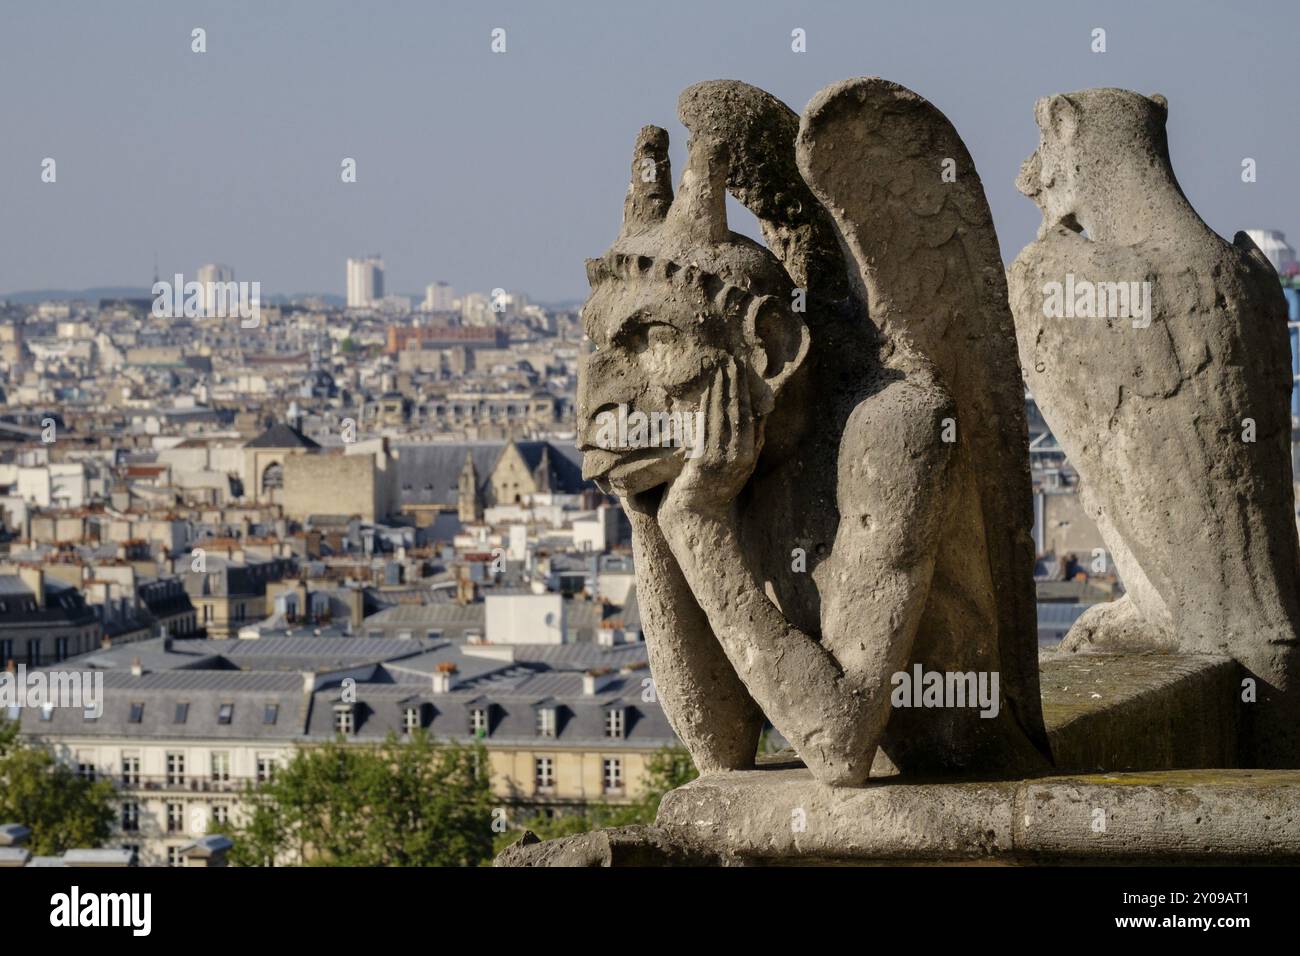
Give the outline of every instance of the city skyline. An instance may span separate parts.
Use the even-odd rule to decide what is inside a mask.
[[[1175,45],[1161,42],[1165,14],[1106,2],[1082,11],[1011,4],[992,13],[939,3],[923,22],[899,10],[862,10],[834,3],[812,10],[773,2],[751,5],[742,24],[728,8],[692,9],[695,30],[674,30],[676,4],[657,7],[655,18],[593,6],[561,20],[522,4],[431,10],[400,2],[365,10],[345,3],[251,7],[139,5],[129,13],[79,4],[79,31],[60,28],[61,13],[35,6],[12,12],[0,45],[0,62],[35,93],[6,99],[0,118],[12,146],[0,158],[0,204],[11,227],[0,241],[0,294],[141,283],[155,256],[162,276],[221,261],[276,295],[344,293],[339,263],[370,248],[386,250],[387,286],[413,295],[440,277],[458,288],[519,288],[548,303],[584,297],[583,261],[603,249],[617,230],[617,215],[639,117],[670,130],[675,179],[684,164],[685,134],[674,114],[677,91],[694,81],[729,76],[769,89],[797,109],[831,78],[862,73],[894,76],[942,108],[968,142],[998,227],[1004,261],[1032,238],[1037,211],[1012,186],[1019,164],[1035,147],[1034,98],[1090,86],[1122,86],[1169,97],[1171,146],[1184,190],[1221,236],[1254,226],[1295,234],[1296,186],[1285,165],[1300,147],[1300,129],[1277,119],[1292,82],[1281,3],[1258,3],[1241,12],[1195,3]],[[643,63],[645,83],[608,89],[589,85],[614,59],[634,71]],[[731,201],[731,227],[755,236],[754,218]],[[1094,28],[1107,29],[1107,52],[1090,51]],[[792,53],[790,32],[806,30],[807,53]],[[506,52],[491,52],[491,30],[506,29]],[[193,28],[206,29],[206,53],[191,52]],[[1257,182],[1241,182],[1241,162],[1256,160]],[[45,158],[57,160],[56,182],[40,179]],[[356,182],[343,182],[341,166],[356,159]]]

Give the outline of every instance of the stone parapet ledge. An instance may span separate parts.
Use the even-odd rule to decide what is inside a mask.
[[[1194,770],[1047,777],[1017,781],[929,783],[894,779],[875,780],[860,788],[833,788],[816,783],[805,769],[764,769],[701,778],[665,795],[655,826],[683,846],[696,846],[732,863],[923,863],[1000,862],[1010,864],[1059,863],[1275,863],[1300,861],[1300,771]]]
[[[1114,654],[1045,654],[1039,664],[1044,719],[1058,772],[1126,771],[1238,766],[1238,710],[1243,672],[1239,664],[1223,656],[1156,653],[1117,655]]]

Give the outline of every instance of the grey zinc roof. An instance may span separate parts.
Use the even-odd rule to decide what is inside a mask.
[[[23,732],[42,737],[56,735],[159,738],[286,739],[299,735],[303,724],[304,691],[301,675],[220,671],[199,672],[175,671],[133,677],[128,671],[106,672],[102,715],[97,719],[87,718],[81,708],[55,708],[46,722],[38,709],[24,708],[21,718]],[[263,724],[264,707],[273,703],[280,708],[274,725]],[[219,723],[218,717],[221,704],[233,703],[230,724]],[[189,703],[184,723],[176,723],[176,704]],[[139,723],[130,720],[134,705],[142,705]]]
[[[618,668],[647,661],[646,644],[638,642],[628,644],[605,647],[592,643],[575,643],[559,645],[516,645],[515,650],[515,661],[540,664],[552,669],[581,671],[598,667]]]
[[[407,444],[398,447],[398,480],[401,504],[434,504],[454,508],[458,501],[460,476],[468,453],[473,461],[481,490],[487,487],[491,474],[507,444],[503,441]],[[550,478],[553,490],[564,493],[577,493],[592,485],[581,478],[581,454],[569,443],[537,441],[516,441],[515,445],[530,470],[536,470],[545,455],[550,463]]]
[[[163,638],[155,638],[116,645],[110,648],[97,650],[77,658],[78,662],[95,669],[107,669],[129,668],[135,659],[139,659],[143,667],[150,670],[161,670],[191,668],[210,669],[221,666],[220,656],[210,650],[210,645],[217,642],[202,640],[173,640],[171,650],[165,650]]]
[[[536,707],[544,703],[557,709],[558,730],[554,745],[598,747],[615,751],[623,747],[650,748],[673,745],[677,740],[658,705],[641,701],[642,679],[649,671],[617,676],[596,695],[583,696],[581,674],[527,675],[441,695],[429,693],[412,694],[409,688],[390,685],[358,685],[355,739],[379,741],[390,733],[402,734],[404,710],[413,706],[421,708],[424,729],[438,739],[470,740],[469,710],[471,706],[490,707],[491,727],[486,743],[519,745],[550,741],[537,735]],[[334,732],[335,705],[340,703],[337,687],[315,692],[308,733],[313,737],[331,737]],[[625,735],[621,738],[605,737],[606,710],[617,707],[625,711]]]
[[[543,702],[558,709],[559,731],[555,745],[658,747],[672,744],[675,739],[658,705],[641,701],[642,681],[649,676],[642,643],[605,648],[592,644],[550,646],[468,647],[448,641],[380,640],[355,637],[281,637],[256,640],[176,640],[173,653],[163,652],[160,641],[141,642],[92,656],[113,656],[113,667],[104,670],[104,711],[99,719],[87,719],[80,708],[55,708],[46,721],[38,709],[24,709],[20,718],[24,734],[46,738],[68,736],[291,741],[327,738],[334,737],[334,705],[340,703],[339,671],[351,670],[357,679],[357,739],[377,740],[402,731],[406,707],[419,706],[425,728],[437,738],[469,739],[469,706],[488,706],[492,716],[491,741],[515,744],[536,742],[536,707]],[[582,671],[595,667],[630,670],[603,678],[606,684],[595,695],[584,695]],[[617,740],[604,737],[606,709],[619,706],[626,711],[626,737]],[[450,693],[434,694],[431,674],[445,661],[457,664]],[[117,658],[132,656],[169,663],[136,676]],[[301,672],[332,672],[327,685],[307,693]],[[275,724],[263,723],[267,704],[279,706]],[[218,721],[221,704],[233,704],[230,723]],[[184,723],[176,723],[176,704],[189,703]],[[131,721],[133,705],[141,705],[138,722]],[[201,660],[206,669],[185,666]]]
[[[485,625],[485,604],[481,602],[463,605],[448,601],[438,601],[433,603],[420,605],[399,605],[388,608],[366,618],[359,629],[364,632],[374,629],[383,629],[386,633],[394,635],[405,629],[413,630],[413,636],[424,636],[429,628],[443,630],[443,638],[461,639],[467,630],[476,629],[481,632]]]
[[[434,647],[437,643],[423,638],[401,639],[374,639],[363,637],[326,637],[305,636],[267,638],[256,640],[207,641],[212,645],[223,645],[215,651],[240,669],[307,669],[324,670],[413,656]]]
[[[458,502],[459,477],[464,467],[467,452],[472,458],[481,490],[486,487],[492,470],[505,446],[505,442],[469,442],[465,443],[424,443],[399,446],[397,477],[401,504],[435,504],[455,508]]]
[[[318,443],[301,432],[284,423],[276,423],[259,435],[245,444],[244,448],[299,448],[316,449],[321,447]]]

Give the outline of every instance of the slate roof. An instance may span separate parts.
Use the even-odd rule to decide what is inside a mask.
[[[643,644],[611,648],[583,645],[467,648],[449,641],[381,640],[356,637],[292,637],[250,641],[198,639],[173,641],[168,651],[161,640],[144,641],[78,658],[86,666],[104,669],[103,714],[88,720],[81,708],[54,708],[46,721],[39,709],[25,709],[19,714],[24,734],[41,738],[82,737],[293,741],[331,739],[335,734],[335,711],[342,704],[339,684],[345,675],[356,678],[355,739],[376,741],[404,731],[405,710],[416,707],[423,727],[438,739],[470,740],[470,709],[487,708],[491,719],[487,743],[646,749],[672,745],[676,740],[658,704],[642,701],[643,681],[649,677]],[[559,732],[554,740],[537,737],[537,707],[556,707]],[[597,694],[584,694],[583,671],[595,667],[611,668]],[[605,737],[606,712],[612,707],[624,710],[624,737]],[[456,664],[449,693],[434,693],[432,675],[445,663]],[[146,672],[138,676],[121,663],[139,656]],[[317,673],[316,690],[306,691],[303,672]],[[177,704],[189,704],[183,721],[177,721]],[[268,705],[275,705],[275,722],[266,722]],[[228,722],[220,719],[223,705],[230,705]]]
[[[248,448],[265,448],[269,449],[288,448],[318,449],[322,446],[300,431],[284,423],[276,423],[269,428],[260,435],[246,443],[243,447]]]
[[[25,584],[19,575],[0,575],[0,629],[8,626],[28,628],[35,626],[55,627],[66,626],[83,626],[99,620],[96,611],[87,605],[78,589],[49,577],[44,580],[44,607],[36,607],[34,591]]]
[[[474,464],[481,490],[487,489],[491,473],[505,446],[505,442],[470,442],[466,443],[427,443],[397,446],[398,461],[397,478],[401,505],[437,505],[454,508],[458,505],[459,481],[468,453]]]
[[[398,446],[398,483],[401,505],[436,505],[454,509],[458,503],[460,477],[468,453],[474,464],[481,493],[489,487],[491,475],[507,445],[504,441],[424,443]],[[531,471],[537,471],[545,452],[549,460],[551,489],[558,493],[576,494],[593,485],[583,480],[581,474],[581,455],[572,444],[541,441],[515,441],[515,446]]]

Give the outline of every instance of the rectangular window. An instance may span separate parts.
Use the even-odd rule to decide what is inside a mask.
[[[218,715],[218,723],[221,725],[231,725],[233,718],[233,703],[228,702],[220,704]]]
[[[140,768],[141,758],[136,755],[123,755],[122,760],[122,769],[121,774],[123,786],[131,787],[139,785],[140,779]]]
[[[55,643],[55,659],[59,662],[66,660],[69,655],[68,652],[69,643],[67,637],[57,637]]]
[[[166,803],[166,814],[167,832],[172,833],[178,833],[183,831],[184,805],[180,803]]]
[[[603,777],[604,791],[608,793],[621,792],[623,788],[622,758],[604,758],[603,763]]]
[[[167,849],[167,867],[179,867],[183,865],[183,859],[181,855],[181,846],[169,846]]]
[[[337,733],[348,735],[354,734],[354,715],[351,708],[340,708],[335,711],[335,729]]]
[[[488,716],[486,708],[475,707],[470,710],[470,731],[472,736],[481,738],[486,736],[488,732]]]
[[[13,657],[13,643],[12,639],[0,640],[0,667],[5,667]]]
[[[133,833],[139,831],[139,812],[140,808],[138,802],[129,801],[122,804],[121,829],[125,832]]]
[[[535,781],[536,787],[539,791],[550,790],[555,786],[554,767],[554,761],[552,757],[536,757],[535,762]]]
[[[31,639],[26,642],[27,656],[27,665],[30,667],[36,667],[41,665],[40,641],[36,639]]]
[[[84,780],[93,781],[96,779],[96,769],[92,759],[88,757],[78,756],[77,772],[79,777]]]
[[[144,702],[131,702],[129,712],[129,723],[138,724],[142,722],[144,706]]]
[[[223,751],[215,751],[211,753],[211,779],[215,782],[228,782],[230,778],[230,753]]]
[[[167,752],[166,757],[166,784],[171,785],[182,785],[185,772],[185,756],[183,752]]]
[[[404,729],[407,734],[414,734],[420,727],[420,722],[419,709],[415,707],[407,707],[404,712]]]
[[[185,724],[187,721],[189,706],[189,702],[178,702],[175,707],[174,716],[174,724]]]
[[[605,737],[620,739],[624,737],[625,719],[625,711],[621,708],[611,708],[606,711],[605,732]]]
[[[276,766],[276,761],[271,757],[258,756],[256,762],[256,779],[259,784],[269,782],[274,777]]]
[[[537,712],[537,735],[543,737],[552,738],[556,736],[556,708],[540,708]]]
[[[279,705],[275,703],[267,704],[264,710],[263,725],[273,725],[277,722]]]
[[[212,807],[212,819],[216,824],[224,826],[229,822],[229,806],[225,804],[217,804]]]

